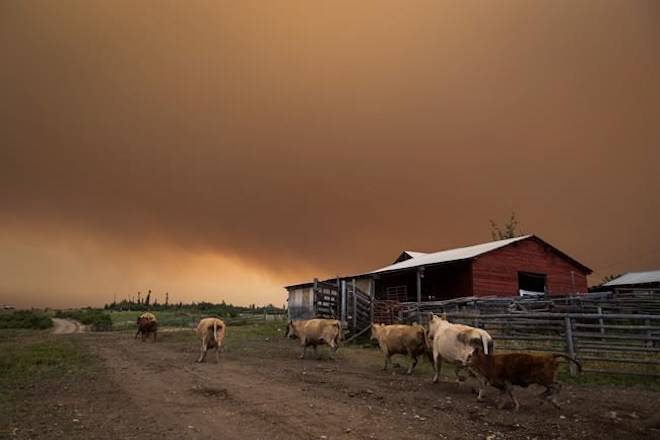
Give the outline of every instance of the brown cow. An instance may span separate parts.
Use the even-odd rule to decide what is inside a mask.
[[[158,323],[155,315],[149,312],[145,312],[138,316],[137,321],[137,330],[134,340],[140,335],[143,343],[149,334],[153,334],[153,341],[156,342],[157,336]]]
[[[337,351],[339,342],[343,338],[341,325],[340,321],[331,319],[313,319],[309,320],[303,320],[289,321],[287,328],[287,337],[300,339],[303,350],[300,359],[304,359],[307,347],[311,345],[314,349],[315,354],[317,354],[317,346],[325,344],[329,345],[333,353]]]
[[[574,359],[562,354],[542,354],[514,353],[485,355],[482,349],[477,348],[469,358],[468,363],[470,370],[480,376],[481,386],[479,391],[478,400],[481,400],[487,383],[500,390],[502,394],[507,393],[515,405],[515,410],[519,410],[520,404],[512,393],[513,385],[524,387],[534,384],[545,386],[545,391],[540,395],[551,402],[556,408],[560,407],[556,400],[555,395],[559,392],[560,386],[556,381],[556,374],[558,367],[558,358],[562,357],[576,364],[581,371],[581,365]],[[503,400],[498,407],[502,408],[504,404]]]
[[[391,365],[391,357],[396,354],[409,355],[412,359],[412,363],[408,369],[406,374],[412,374],[417,363],[417,356],[428,354],[432,363],[432,359],[427,348],[425,329],[419,325],[395,325],[373,324],[371,339],[378,341],[379,346],[385,357],[385,362],[383,370],[387,370],[388,364]]]
[[[196,330],[197,335],[201,340],[202,343],[200,356],[196,362],[204,362],[208,349],[215,348],[216,350],[216,362],[219,362],[219,352],[224,350],[224,340],[226,332],[226,325],[221,319],[213,317],[208,317],[200,320]]]

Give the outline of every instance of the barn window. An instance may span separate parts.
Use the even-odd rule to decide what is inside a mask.
[[[522,296],[527,293],[544,293],[546,290],[546,274],[526,272],[518,272],[518,284],[519,292]]]
[[[388,300],[403,302],[407,301],[407,285],[402,285],[400,286],[395,286],[387,287],[385,291],[385,299]]]

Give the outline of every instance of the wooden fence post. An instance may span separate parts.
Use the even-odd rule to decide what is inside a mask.
[[[347,306],[346,302],[347,298],[346,285],[346,281],[342,279],[341,284],[341,318],[342,326],[346,321]]]
[[[369,281],[369,286],[370,308],[370,321],[373,325],[374,320],[375,300],[375,281],[372,277]]]
[[[356,282],[355,278],[352,279],[353,301],[353,327],[356,332],[357,330],[357,299]]]
[[[605,333],[604,322],[602,317],[600,318],[599,319],[600,332],[603,336]],[[597,313],[600,315],[602,315],[602,308],[603,307],[599,306],[597,308]],[[601,339],[602,343],[603,342],[607,341],[605,339]]]
[[[572,326],[572,321],[570,317],[566,316],[565,319],[566,346],[566,350],[569,357],[576,359],[576,356],[574,344]],[[574,377],[577,375],[575,364],[569,361],[569,371],[571,376]]]

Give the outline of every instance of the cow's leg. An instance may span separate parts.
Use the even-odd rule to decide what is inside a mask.
[[[330,358],[334,360],[334,354],[337,352],[338,348],[337,338],[333,338],[335,339],[330,340],[328,344],[330,348],[331,352]]]
[[[520,405],[518,401],[514,395],[513,394],[513,385],[508,382],[505,382],[505,389],[504,389],[514,403],[514,410],[518,412]]]
[[[208,347],[207,349],[206,337],[202,339],[202,344],[200,356],[197,361],[199,363],[203,362],[206,356],[207,351]]]
[[[504,399],[504,397],[506,393],[506,386],[504,387],[498,387],[500,391],[500,396],[499,401],[497,407],[498,409],[502,409],[505,405],[506,403]]]
[[[435,353],[434,354],[434,372],[433,383],[437,383],[438,382],[442,367],[442,359],[440,355]]]
[[[459,383],[465,382],[466,381],[466,377],[461,374],[465,367],[464,366],[460,364],[456,364],[455,367],[455,374]]]
[[[220,344],[217,344],[216,346],[215,355],[216,359],[216,363],[219,363],[220,359],[219,357],[220,349]]]
[[[391,355],[389,352],[385,352],[385,357],[383,370],[386,371],[388,370],[388,365],[391,365]]]
[[[142,332],[141,337],[141,341],[144,342],[145,342],[147,335],[147,333],[146,332]]]
[[[317,345],[313,345],[314,353],[315,357],[318,359],[320,359],[320,357],[318,353]]]
[[[140,333],[140,329],[138,329],[135,335],[134,339],[138,339],[137,338]]]
[[[305,340],[303,339],[302,343],[303,349],[301,354],[299,358],[302,359],[306,358],[305,357],[307,346],[307,344]]]
[[[478,401],[482,401],[484,396],[487,385],[487,380],[483,377],[479,377],[479,388],[477,398]]]
[[[559,404],[556,399],[556,395],[559,391],[559,389],[560,389],[558,384],[552,384],[554,385],[547,386],[545,391],[546,392],[542,393],[542,397],[544,397],[552,403],[555,408],[559,409],[561,408]]]
[[[417,364],[417,356],[413,353],[409,351],[409,355],[411,356],[412,360],[412,362],[407,372],[408,375],[412,375],[413,372]]]
[[[153,334],[153,341],[154,343],[157,342],[157,331],[154,331]]]

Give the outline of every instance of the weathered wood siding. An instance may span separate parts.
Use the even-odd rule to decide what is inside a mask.
[[[546,286],[549,294],[565,294],[577,292],[587,292],[587,276],[583,268],[534,239],[527,239],[493,251],[475,258],[472,265],[473,281],[473,295],[478,296],[492,295],[505,296],[513,296],[518,295],[518,272],[528,272],[546,274]],[[574,282],[570,273],[573,272]]]
[[[288,290],[288,303],[289,319],[297,320],[298,319],[309,319],[314,318],[313,289],[311,286],[304,287],[292,288]]]

